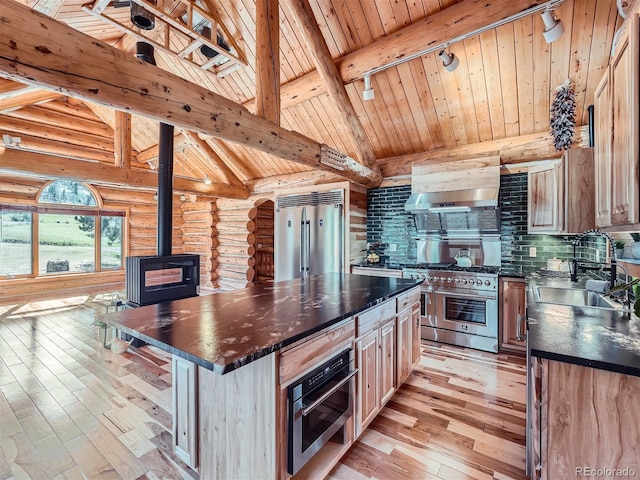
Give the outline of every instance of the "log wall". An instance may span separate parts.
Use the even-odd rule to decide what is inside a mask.
[[[268,200],[257,206],[256,229],[256,247],[255,258],[256,282],[268,282],[274,280],[274,201]]]
[[[256,239],[256,219],[258,212],[257,203],[262,203],[266,198],[250,197],[244,200],[221,198],[217,200],[217,213],[218,221],[216,225],[218,236],[218,262],[216,271],[218,287],[222,290],[231,290],[248,287],[254,284],[256,273],[255,267]]]
[[[217,235],[213,227],[215,220],[215,203],[205,197],[189,196],[186,201],[181,201],[177,194],[173,199],[172,254],[192,253],[201,255],[201,287],[214,287],[215,275],[214,250],[217,246]],[[96,186],[91,186],[100,194],[104,208],[122,209],[128,211],[126,230],[128,242],[124,250],[124,255],[155,255],[157,246],[157,204],[153,197],[155,192]],[[86,275],[81,274],[47,275],[39,278],[0,280],[0,296],[20,296],[102,284],[112,289],[124,289],[124,270]],[[46,184],[44,180],[4,176],[0,177],[0,203],[23,205],[34,205],[39,191]]]

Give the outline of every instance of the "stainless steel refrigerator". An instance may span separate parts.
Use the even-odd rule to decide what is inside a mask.
[[[343,267],[344,247],[344,190],[338,190],[281,196],[276,198],[275,213],[275,282],[331,272],[341,272]]]

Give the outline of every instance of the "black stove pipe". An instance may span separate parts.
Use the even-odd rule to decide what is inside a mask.
[[[172,249],[172,206],[173,184],[173,148],[174,126],[160,122],[159,134],[158,180],[157,205],[157,255],[162,256],[171,255]],[[136,42],[136,57],[155,66],[154,51],[153,46],[144,42]]]

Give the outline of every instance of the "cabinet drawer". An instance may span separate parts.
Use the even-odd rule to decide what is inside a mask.
[[[420,289],[421,288],[417,287],[396,297],[397,307],[397,312],[401,312],[403,310],[411,306],[415,303],[420,301]]]
[[[359,314],[356,318],[357,332],[357,336],[360,336],[380,326],[380,324],[385,322],[395,317],[396,311],[396,305],[395,300],[391,300],[374,307]]]
[[[312,368],[316,367],[320,363],[345,348],[351,347],[355,336],[355,326],[353,320],[349,320],[331,328],[310,340],[302,343],[291,349],[281,353],[280,358],[280,384],[284,385]]]

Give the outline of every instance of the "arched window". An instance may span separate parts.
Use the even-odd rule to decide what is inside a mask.
[[[123,268],[123,226],[124,212],[101,209],[101,198],[92,188],[80,182],[69,180],[58,180],[46,184],[39,193],[37,205],[0,205],[0,277],[33,276],[69,273],[85,273]]]

